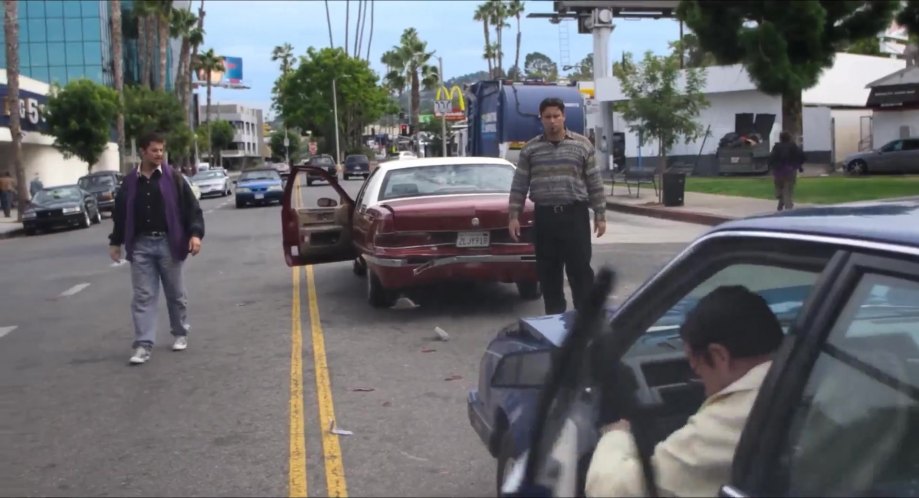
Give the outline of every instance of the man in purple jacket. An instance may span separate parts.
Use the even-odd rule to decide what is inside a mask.
[[[122,255],[121,244],[125,246],[126,259],[131,262],[133,297],[131,309],[134,327],[133,353],[129,364],[139,365],[149,360],[156,336],[158,295],[161,280],[166,298],[172,334],[175,338],[172,348],[175,352],[187,349],[187,335],[189,328],[186,315],[187,299],[182,279],[182,264],[190,252],[193,256],[199,253],[204,232],[204,223],[202,211],[191,188],[179,173],[164,163],[165,138],[159,133],[152,132],[143,135],[139,142],[142,158],[141,165],[126,175],[116,195],[113,217],[113,231],[109,238],[109,254],[114,261],[119,262]]]

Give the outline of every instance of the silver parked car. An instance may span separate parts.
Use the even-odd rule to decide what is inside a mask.
[[[198,187],[201,192],[201,196],[215,195],[223,197],[231,194],[231,181],[224,171],[217,169],[200,171],[191,178],[192,183]]]
[[[888,172],[909,173],[919,173],[919,138],[908,138],[894,140],[877,149],[857,153],[847,156],[844,162],[846,171],[853,174],[860,174]]]

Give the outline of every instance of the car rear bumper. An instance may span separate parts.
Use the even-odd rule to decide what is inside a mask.
[[[280,202],[283,198],[283,191],[267,191],[265,192],[236,192],[235,198],[237,202],[253,203],[258,202]],[[262,196],[262,198],[257,198],[257,196]]]
[[[361,167],[346,167],[343,172],[344,175],[351,176],[356,176],[360,175],[365,176],[369,176],[370,170],[369,166],[363,166]]]
[[[482,441],[492,454],[495,457],[491,443],[493,435],[493,429],[484,415],[485,407],[479,398],[477,390],[470,390],[467,396],[467,411],[469,419],[471,425]]]
[[[102,200],[97,198],[97,204],[100,211],[106,211],[110,212],[114,210],[115,203],[114,199]]]
[[[221,195],[225,194],[228,189],[225,185],[209,186],[198,186],[202,197],[210,195]]]
[[[400,258],[394,258],[365,255],[364,258],[385,287],[395,289],[424,285],[446,280],[458,280],[488,282],[534,282],[538,280],[535,254],[490,254],[474,255],[459,255]]]

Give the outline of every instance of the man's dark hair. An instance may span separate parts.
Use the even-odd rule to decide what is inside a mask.
[[[145,149],[152,143],[158,143],[165,144],[166,140],[165,135],[159,132],[155,131],[149,131],[142,134],[139,139],[138,144],[141,149]]]
[[[547,107],[557,107],[562,114],[566,113],[565,112],[565,105],[563,101],[559,98],[555,97],[549,97],[542,100],[539,106],[539,111],[540,117]]]
[[[740,358],[761,356],[775,352],[782,342],[784,334],[779,321],[762,296],[739,286],[721,286],[702,298],[688,314],[680,330],[681,338],[693,353],[703,353],[707,359],[707,347],[712,344],[720,344],[728,350],[732,357]]]
[[[787,143],[792,141],[792,137],[790,133],[786,131],[782,131],[779,136],[780,142]]]

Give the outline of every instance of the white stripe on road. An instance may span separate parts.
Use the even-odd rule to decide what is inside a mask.
[[[68,297],[76,294],[88,287],[91,283],[82,283],[76,285],[61,293],[59,297]]]
[[[18,328],[18,326],[7,326],[3,327],[0,327],[0,338],[1,338],[7,335],[11,332]]]
[[[206,211],[205,210],[205,214],[211,214],[214,210],[215,209],[210,209]]]

